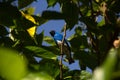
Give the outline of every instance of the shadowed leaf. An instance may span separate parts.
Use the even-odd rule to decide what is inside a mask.
[[[48,19],[64,19],[64,17],[62,13],[54,11],[43,11],[42,16],[43,18]]]
[[[25,48],[33,52],[35,56],[39,56],[39,57],[48,59],[52,59],[56,60],[57,56],[50,51],[47,50],[41,47],[31,46],[26,46]]]
[[[33,2],[34,1],[36,0],[18,0],[18,5],[19,9],[23,8],[27,6]]]

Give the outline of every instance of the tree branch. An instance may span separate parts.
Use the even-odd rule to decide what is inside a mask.
[[[60,56],[61,54],[60,59],[60,65],[59,63],[60,67],[60,80],[63,80],[63,68],[62,67],[63,63],[62,65],[63,54],[63,50],[64,42],[66,35],[66,25],[65,23],[64,29],[64,33],[61,46],[61,49]]]

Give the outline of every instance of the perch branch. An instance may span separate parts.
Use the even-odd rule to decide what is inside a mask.
[[[64,42],[66,35],[66,25],[65,23],[64,29],[64,33],[62,41],[60,48],[61,47],[60,55],[61,53],[60,60],[60,80],[63,80],[63,68],[62,67],[63,63],[62,65],[63,54],[63,50]]]

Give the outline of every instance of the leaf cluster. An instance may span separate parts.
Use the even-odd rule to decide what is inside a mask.
[[[67,30],[74,30],[74,34],[69,37],[68,40],[71,45],[71,49],[73,53],[73,58],[79,61],[80,70],[74,70],[70,71],[70,70],[67,66],[63,65],[63,79],[66,80],[92,80],[90,79],[99,80],[120,80],[120,64],[119,59],[120,61],[120,54],[119,56],[120,50],[119,48],[120,42],[115,44],[119,45],[117,46],[113,44],[115,40],[119,40],[120,26],[120,0],[46,0],[48,7],[53,7],[57,4],[61,5],[60,6],[60,12],[49,10],[44,10],[40,16],[34,15],[34,8],[28,6],[35,1],[37,2],[37,0],[0,0],[0,80],[37,80],[35,79],[42,80],[59,80],[60,71],[59,68],[59,62],[60,50],[56,46],[52,38],[44,35],[44,31],[38,34],[36,32],[37,28],[43,24],[50,20],[63,20],[66,22]],[[93,71],[93,74],[85,71],[88,68]],[[45,41],[49,46],[41,44]],[[13,5],[16,4],[17,6]],[[98,77],[101,76],[101,78]]]

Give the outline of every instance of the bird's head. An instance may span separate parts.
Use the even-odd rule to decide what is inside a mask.
[[[50,31],[51,36],[53,36],[54,38],[55,32],[53,29],[52,31]]]

